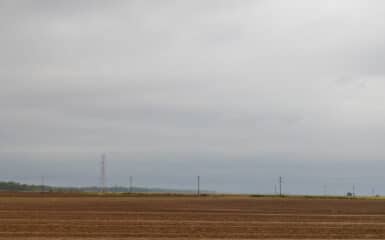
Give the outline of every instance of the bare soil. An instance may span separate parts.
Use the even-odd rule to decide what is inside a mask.
[[[256,198],[245,196],[204,197],[184,196],[138,196],[134,197],[98,196],[89,196],[78,194],[0,194],[0,239],[171,239],[325,239],[385,239],[385,200],[341,199],[270,198]]]

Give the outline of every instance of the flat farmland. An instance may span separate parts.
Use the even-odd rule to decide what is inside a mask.
[[[385,239],[385,200],[347,199],[266,198],[260,198],[245,196],[208,196],[204,197],[184,196],[108,196],[65,194],[11,194],[1,193],[0,198],[0,239]]]

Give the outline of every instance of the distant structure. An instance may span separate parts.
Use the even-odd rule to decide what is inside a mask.
[[[347,192],[346,195],[346,196],[351,197],[356,197],[356,188],[354,184],[353,183],[352,190],[351,192]]]
[[[45,191],[45,177],[43,176],[41,176],[41,192],[44,193]]]
[[[323,195],[326,196],[327,196],[327,186],[325,183],[323,186]]]
[[[282,176],[279,176],[279,195],[282,196],[282,186],[283,180]]]
[[[101,160],[100,173],[100,179],[101,187],[100,185],[101,192],[105,192],[106,190],[106,155],[104,152],[101,156]]]
[[[200,176],[197,176],[197,196],[200,196]]]
[[[133,191],[133,178],[131,175],[129,178],[129,192],[132,193]]]

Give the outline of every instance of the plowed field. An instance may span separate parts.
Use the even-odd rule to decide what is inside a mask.
[[[0,194],[0,239],[172,239],[259,239],[263,238],[272,239],[385,239],[385,200],[336,199],[267,198],[239,197],[188,197],[156,196],[136,197],[92,196],[47,194],[43,195],[35,194]]]

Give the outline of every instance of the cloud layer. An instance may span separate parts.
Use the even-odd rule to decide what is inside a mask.
[[[298,156],[302,159],[317,161],[382,159],[385,155],[382,145],[385,139],[385,3],[379,0],[303,1],[275,1],[54,1],[0,1],[0,79],[1,83],[0,152],[124,152],[149,155],[154,159],[171,153],[186,157],[192,155],[257,159],[265,154],[280,156]]]

